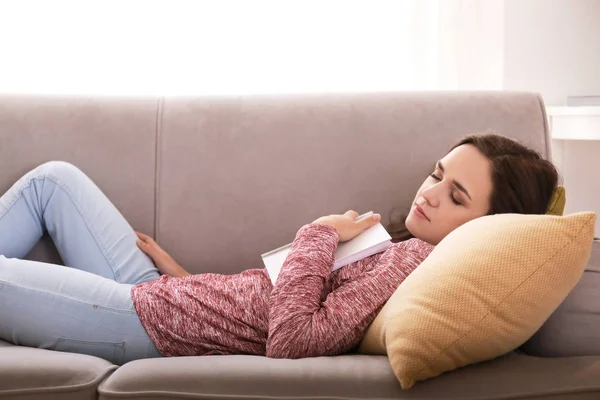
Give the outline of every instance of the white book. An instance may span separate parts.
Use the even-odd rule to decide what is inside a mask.
[[[384,251],[392,245],[391,237],[380,222],[366,230],[351,240],[339,244],[334,253],[334,264],[332,271],[380,252]],[[274,286],[282,267],[291,249],[292,243],[286,245],[268,252],[261,255],[264,264],[271,280]],[[374,215],[371,211],[357,217],[355,221]]]

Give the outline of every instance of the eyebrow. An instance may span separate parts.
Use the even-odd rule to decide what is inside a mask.
[[[452,182],[460,191],[464,192],[469,199],[472,200],[467,190],[459,183],[455,180],[452,180]],[[445,170],[440,160],[437,163],[437,167],[443,172],[445,172]]]

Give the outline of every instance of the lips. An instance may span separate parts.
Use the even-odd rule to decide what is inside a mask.
[[[417,212],[421,214],[423,217],[429,221],[430,221],[429,217],[426,214],[422,208],[417,204],[415,207]]]

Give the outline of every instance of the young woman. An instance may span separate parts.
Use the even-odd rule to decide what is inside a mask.
[[[53,161],[39,166],[20,178],[0,199],[0,338],[18,345],[95,355],[119,365],[132,360],[151,357],[220,354],[251,354],[282,358],[294,358],[340,354],[351,350],[357,345],[383,305],[401,283],[448,233],[472,219],[495,213],[545,213],[557,181],[557,172],[552,164],[517,142],[494,134],[470,135],[460,141],[440,160],[418,190],[405,224],[414,238],[394,244],[387,250],[331,273],[333,253],[338,243],[349,240],[377,222],[380,217],[354,222],[359,213],[351,210],[342,215],[324,216],[300,228],[274,287],[264,269],[251,269],[235,275],[205,274],[190,275],[149,236],[135,232],[113,205],[84,173],[71,164]],[[22,260],[45,231],[51,236],[66,266]]]

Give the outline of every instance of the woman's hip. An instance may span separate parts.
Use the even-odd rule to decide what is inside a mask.
[[[123,284],[83,271],[57,265],[17,259],[10,259],[0,256],[0,338],[18,345],[86,354],[103,358],[118,365],[137,359],[161,356],[141,324],[131,298],[131,284]]]

